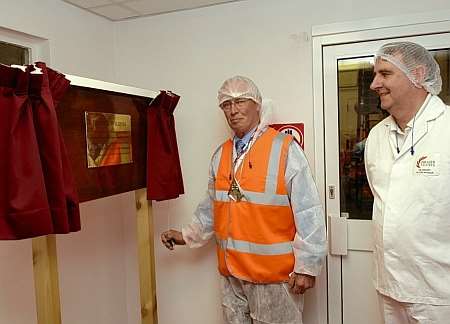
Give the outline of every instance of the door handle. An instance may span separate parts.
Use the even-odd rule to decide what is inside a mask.
[[[347,227],[347,215],[342,215],[343,217],[331,215],[328,215],[328,228],[329,244],[330,254],[338,256],[347,255],[347,238],[348,234]]]

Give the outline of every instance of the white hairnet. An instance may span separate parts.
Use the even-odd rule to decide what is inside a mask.
[[[272,123],[272,114],[274,105],[272,100],[270,99],[262,99],[261,109],[260,114],[260,122],[258,128],[260,129],[264,128]]]
[[[439,66],[433,56],[422,46],[411,42],[394,42],[383,45],[375,55],[375,59],[381,58],[391,63],[404,72],[414,85],[418,87],[423,87],[425,90],[434,95],[438,95],[441,91],[442,83]],[[423,76],[417,73],[416,70],[419,66],[423,66],[425,72]]]
[[[240,76],[235,76],[224,81],[224,82],[218,91],[218,97],[219,105],[228,100],[239,98],[251,99],[258,104],[261,105],[262,101],[260,92],[254,82],[250,79],[246,77]]]

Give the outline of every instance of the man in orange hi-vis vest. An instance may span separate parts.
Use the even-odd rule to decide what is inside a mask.
[[[217,244],[218,268],[222,278],[223,314],[227,323],[255,324],[259,323],[302,324],[303,293],[315,285],[315,277],[319,275],[326,253],[325,219],[315,183],[303,151],[290,135],[280,133],[269,127],[268,114],[260,93],[254,82],[245,77],[237,76],[225,81],[218,93],[219,105],[235,135],[219,147],[213,155],[210,168],[208,195],[198,206],[191,224],[184,227],[181,232],[171,229],[161,234],[162,243],[169,249],[173,249],[174,245],[203,246],[214,236]]]

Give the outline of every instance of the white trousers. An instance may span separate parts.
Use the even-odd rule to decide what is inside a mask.
[[[248,282],[232,277],[226,277],[222,276],[221,282],[222,286],[222,305],[224,318],[227,324],[294,324],[302,324],[303,302],[303,295],[291,293],[287,283],[267,284],[256,284]]]
[[[450,324],[450,306],[444,305],[436,305],[400,302],[387,296],[378,293],[380,307],[384,317],[385,324]]]

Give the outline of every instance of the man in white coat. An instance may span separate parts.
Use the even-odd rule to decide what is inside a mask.
[[[384,45],[380,48],[375,57],[374,78],[370,88],[379,94],[382,109],[386,110],[390,115],[371,130],[365,148],[365,162],[368,179],[374,197],[373,214],[375,248],[374,252],[375,266],[375,285],[380,297],[380,302],[386,324],[421,323],[445,324],[450,323],[450,197],[448,189],[450,182],[450,108],[438,98],[442,84],[439,67],[429,52],[421,46],[410,42],[398,42]]]

